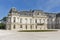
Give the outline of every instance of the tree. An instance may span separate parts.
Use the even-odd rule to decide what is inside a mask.
[[[6,25],[2,23],[0,23],[0,29],[5,29],[5,27]]]
[[[7,19],[7,17],[3,17],[2,21],[6,21]]]
[[[7,18],[8,17],[4,17],[1,19],[2,23],[0,23],[0,29],[5,29],[6,25],[5,22],[6,24]]]

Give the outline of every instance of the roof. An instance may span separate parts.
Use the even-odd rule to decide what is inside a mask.
[[[26,11],[21,11],[19,12],[20,16],[32,16],[33,14],[32,13],[34,12]]]
[[[60,13],[59,12],[56,16],[56,17],[60,17]]]
[[[34,14],[32,13],[36,13],[40,12],[47,15],[47,16],[51,17],[55,17],[57,15],[54,13],[43,12],[42,10],[36,10],[24,11],[17,11],[16,8],[11,8],[9,12],[10,14],[12,12],[17,13],[21,16],[33,16]]]

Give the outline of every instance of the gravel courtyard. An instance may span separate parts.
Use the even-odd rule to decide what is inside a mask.
[[[0,40],[60,40],[60,31],[56,32],[18,32],[5,30],[0,30]]]

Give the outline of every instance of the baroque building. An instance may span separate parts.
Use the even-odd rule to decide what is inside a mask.
[[[19,11],[15,9],[17,8],[11,8],[9,12],[7,18],[8,16],[6,26],[7,31],[8,30],[43,30],[52,29],[56,29],[56,22],[57,22],[56,20],[57,16],[56,18],[56,13],[50,13],[44,12],[41,10],[36,10],[24,11]],[[58,16],[58,18],[59,18],[59,17]]]

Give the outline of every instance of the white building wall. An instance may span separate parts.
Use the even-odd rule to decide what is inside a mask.
[[[55,21],[55,19],[53,19],[53,20],[51,18],[49,18],[47,16],[39,15],[38,17],[32,17],[32,16],[30,17],[19,16],[19,15],[12,15],[12,16],[8,16],[8,18],[10,17],[11,19],[8,19],[9,23],[11,24],[11,30],[44,30],[44,29],[48,29],[48,26],[51,28],[52,25],[52,21]],[[14,16],[16,18],[14,23]],[[37,25],[37,24],[43,24],[43,25]],[[14,24],[16,28],[15,29],[13,28],[14,27]],[[22,28],[20,28],[20,25],[22,25]],[[37,18],[37,23],[35,22]],[[27,29],[26,29],[26,25],[27,25]],[[31,25],[32,25],[32,29],[31,29]],[[6,25],[10,27],[9,25]],[[22,23],[19,22],[21,21]],[[41,16],[40,18],[39,16]],[[22,21],[20,19],[22,19]],[[40,19],[42,19],[40,20]],[[37,28],[36,27],[37,26]],[[31,19],[31,20],[30,20]],[[49,20],[48,20],[49,19]],[[51,20],[52,20],[52,21]],[[30,23],[31,22],[31,23]],[[49,24],[49,25],[48,25]],[[54,26],[54,25],[53,25]]]

